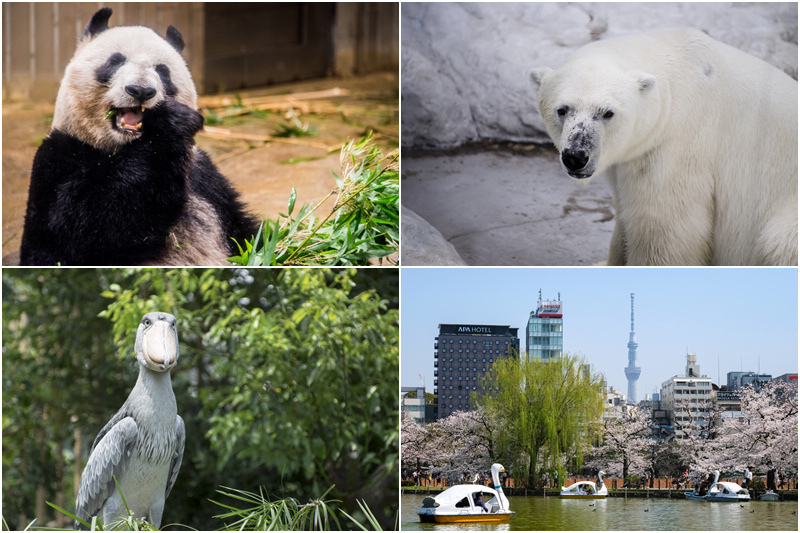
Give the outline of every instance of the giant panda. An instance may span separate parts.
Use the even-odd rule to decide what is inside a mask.
[[[258,230],[258,221],[247,213],[237,193],[204,152],[194,145],[194,135],[203,128],[203,117],[197,110],[197,93],[190,73],[181,53],[185,44],[179,31],[170,26],[164,38],[144,26],[108,28],[112,9],[103,7],[91,17],[59,88],[51,131],[38,150],[34,159],[19,262],[24,265],[221,265],[238,250],[232,238],[242,244]]]

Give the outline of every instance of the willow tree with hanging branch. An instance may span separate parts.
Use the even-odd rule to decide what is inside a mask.
[[[514,475],[518,482],[526,479],[528,486],[533,487],[542,473],[557,474],[559,480],[564,481],[567,470],[574,471],[582,467],[584,450],[597,440],[602,421],[603,405],[603,378],[601,374],[592,374],[589,365],[580,357],[566,354],[549,360],[510,357],[497,360],[483,380],[484,396],[476,401],[487,408],[487,416],[497,421],[499,429],[498,443],[504,454],[513,464]]]

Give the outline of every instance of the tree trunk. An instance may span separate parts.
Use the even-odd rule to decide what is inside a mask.
[[[73,474],[73,500],[77,499],[77,494],[79,487],[81,475],[83,469],[82,460],[82,433],[80,428],[76,426],[74,433],[74,454],[75,458]]]
[[[42,427],[39,432],[39,436],[38,441],[41,448],[40,457],[40,465],[41,465],[39,480],[37,484],[36,495],[36,503],[35,503],[37,523],[41,526],[46,525],[46,508],[47,510],[46,501],[47,497],[45,485],[43,485],[44,467],[47,458],[46,449],[45,431]]]
[[[56,504],[63,509],[65,508],[65,499],[66,501],[64,483],[64,466],[63,443],[59,440],[56,446],[55,455],[56,453],[56,481],[58,489],[56,495]],[[66,524],[66,517],[63,513],[57,512],[56,515],[56,527],[60,529],[64,528]]]

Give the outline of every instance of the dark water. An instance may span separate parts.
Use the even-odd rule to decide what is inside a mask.
[[[401,500],[401,529],[409,531],[451,531],[460,530],[483,531],[508,530],[516,531],[533,530],[702,530],[746,530],[759,531],[782,530],[798,530],[798,502],[767,502],[753,501],[741,505],[736,503],[697,502],[678,499],[608,498],[603,500],[564,500],[552,497],[509,497],[510,509],[516,512],[507,524],[462,524],[454,525],[420,524],[417,513],[424,495],[402,495]]]

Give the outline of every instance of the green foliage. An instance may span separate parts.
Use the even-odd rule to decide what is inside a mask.
[[[72,470],[85,464],[92,438],[119,407],[137,377],[133,353],[136,328],[144,313],[159,309],[177,316],[181,353],[172,381],[180,414],[185,420],[187,437],[182,469],[163,518],[200,529],[215,528],[208,502],[220,485],[244,487],[264,486],[268,492],[304,501],[335,484],[332,494],[356,519],[365,520],[356,500],[365,499],[382,523],[390,527],[397,508],[398,406],[396,395],[398,379],[398,272],[393,269],[254,269],[154,269],[130,270],[70,269],[3,271],[3,472],[4,514],[22,527],[35,512],[38,486],[47,495],[66,493],[63,509],[72,507]],[[84,435],[84,449],[76,459],[72,447],[76,430]]]
[[[603,408],[602,389],[602,376],[590,374],[588,363],[577,357],[566,354],[550,360],[506,358],[496,361],[484,380],[483,389],[489,392],[477,402],[487,408],[487,417],[495,419],[499,428],[497,441],[502,453],[514,466],[515,478],[521,480],[527,479],[528,486],[534,486],[543,471],[558,475],[559,479],[566,479],[564,460],[568,460],[573,471],[579,469],[583,460],[583,452],[597,436],[597,426],[594,422],[601,417]]]
[[[325,499],[334,487],[330,487],[322,496],[303,505],[295,498],[289,497],[273,501],[261,489],[258,494],[244,490],[222,487],[218,494],[248,505],[245,509],[235,505],[209,500],[228,511],[213,517],[224,521],[234,518],[232,523],[225,522],[220,531],[264,531],[268,530],[291,531],[327,531],[344,529],[336,514],[340,514],[351,522],[344,522],[345,526],[354,526],[363,531],[369,530],[364,524],[337,506],[341,501]],[[145,520],[133,518],[118,483],[116,485],[128,513],[127,517],[104,525],[95,516],[88,522],[79,518],[73,513],[49,502],[50,506],[71,520],[79,522],[91,531],[159,531]],[[382,530],[381,524],[362,499],[357,503],[369,526],[376,531]],[[176,527],[191,530],[192,528],[179,524],[170,524],[166,527]],[[9,530],[4,518],[4,529]],[[26,530],[31,528],[33,524],[29,524]]]
[[[397,151],[385,156],[371,140],[371,133],[357,142],[349,141],[341,150],[342,178],[335,174],[337,189],[316,205],[306,204],[295,214],[296,190],[292,190],[288,204],[287,214],[280,213],[278,219],[264,221],[255,238],[242,244],[238,243],[239,255],[228,259],[234,264],[250,266],[309,265],[341,266],[354,265],[367,265],[397,253],[399,246],[399,155]],[[336,191],[338,195],[331,212],[321,219],[317,219],[317,211]]]
[[[217,492],[223,495],[248,504],[248,508],[242,508],[214,501],[211,502],[229,510],[227,512],[214,517],[224,520],[235,518],[234,522],[226,524],[224,529],[230,531],[254,530],[258,531],[273,530],[308,531],[325,531],[335,529],[341,529],[335,510],[330,505],[339,502],[323,500],[334,487],[330,487],[320,498],[310,501],[306,504],[301,504],[296,498],[286,498],[275,501],[271,501],[263,492],[258,493],[226,488]]]

